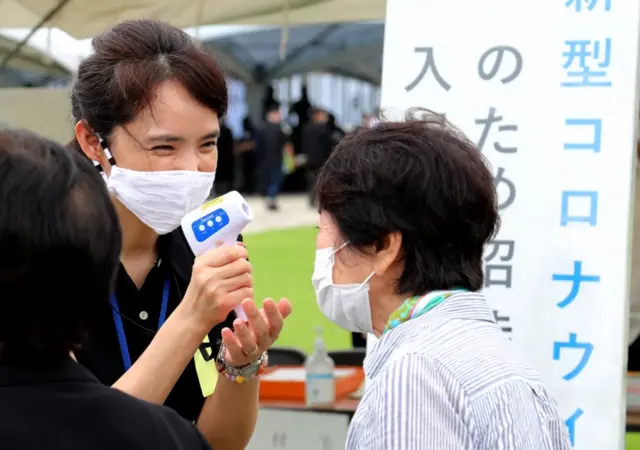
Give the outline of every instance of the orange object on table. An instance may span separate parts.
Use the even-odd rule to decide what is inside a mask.
[[[265,373],[261,375],[260,390],[260,400],[282,400],[305,401],[305,390],[304,367],[300,366],[274,366],[267,369]],[[362,367],[354,366],[339,366],[335,368],[335,390],[337,399],[345,397],[359,388],[364,379],[364,373]]]

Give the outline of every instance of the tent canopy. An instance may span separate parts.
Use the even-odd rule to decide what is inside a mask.
[[[70,78],[71,75],[69,70],[61,64],[49,58],[36,49],[25,45],[18,54],[9,62],[8,67],[0,71],[0,84],[4,86],[12,85],[39,84],[44,80],[62,80]],[[16,43],[13,39],[0,35],[0,60],[15,47]]]
[[[163,20],[181,28],[214,24],[273,25],[363,21],[368,20],[383,20],[385,13],[385,0],[246,0],[220,3],[214,0],[112,0],[100,2],[95,0],[0,0],[0,28],[31,28],[39,25],[43,18],[52,15],[46,26],[59,28],[76,38],[89,38],[122,21],[144,17]]]
[[[333,73],[351,77],[379,85],[381,78],[382,56],[384,25],[380,23],[354,23],[302,26],[292,27],[289,31],[285,59],[280,59],[281,29],[270,29],[231,35],[204,41],[203,46],[215,54],[220,64],[232,75],[247,83],[261,84],[276,79],[313,71]]]

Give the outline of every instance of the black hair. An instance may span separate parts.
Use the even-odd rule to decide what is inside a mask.
[[[55,143],[24,131],[0,131],[0,293],[0,362],[14,364],[53,364],[66,358],[83,343],[98,313],[108,306],[119,262],[121,235],[116,212],[108,194],[103,180],[86,158]]]
[[[196,40],[183,31],[167,23],[154,20],[143,19],[123,22],[93,38],[92,43],[94,53],[80,63],[76,80],[72,90],[72,115],[76,121],[85,120],[92,129],[107,141],[115,126],[127,124],[134,120],[139,112],[151,104],[158,87],[163,81],[174,80],[180,84],[200,103],[218,114],[220,119],[226,114],[228,106],[228,94],[226,80],[213,55],[200,47]],[[74,139],[71,144],[72,148],[81,152],[78,142]]]
[[[483,252],[485,244],[495,235],[499,226],[496,192],[487,162],[475,145],[441,116],[426,110],[412,109],[404,122],[383,122],[373,129],[363,129],[342,139],[320,172],[317,181],[317,196],[320,209],[329,213],[345,240],[360,249],[373,245],[380,247],[388,233],[400,232],[402,236],[402,255],[405,264],[404,271],[397,282],[397,294],[419,295],[435,290],[461,288],[476,291],[483,288]]]
[[[267,105],[265,112],[265,114],[268,114],[274,112],[279,112],[280,110],[280,103],[278,102],[274,102]]]

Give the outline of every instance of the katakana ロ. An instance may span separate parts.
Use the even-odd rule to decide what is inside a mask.
[[[405,87],[406,91],[409,92],[415,88],[422,80],[429,71],[433,74],[433,76],[440,86],[447,91],[451,90],[451,85],[445,81],[443,77],[440,74],[435,63],[433,47],[416,47],[413,51],[417,54],[425,53],[425,61],[419,74],[410,84]]]
[[[485,257],[486,266],[485,267],[485,287],[498,285],[510,288],[512,284],[512,265],[507,263],[511,262],[514,254],[515,244],[514,240],[494,240],[488,244],[492,246],[491,249]],[[497,256],[502,264],[490,264]]]
[[[567,71],[566,74],[567,79],[560,84],[564,87],[611,87],[612,83],[607,77],[607,70],[611,63],[611,49],[612,43],[610,38],[606,38],[603,42],[586,40],[568,40],[564,42],[568,49],[563,54],[565,61],[563,68]]]
[[[582,275],[582,261],[574,261],[573,274],[552,274],[552,281],[571,281],[571,289],[567,296],[556,305],[560,308],[564,308],[570,304],[577,296],[582,282],[593,282],[597,283],[600,282],[600,275]]]
[[[566,119],[565,124],[567,128],[572,127],[590,128],[593,136],[588,142],[564,142],[564,150],[584,150],[591,151],[595,153],[600,153],[602,136],[602,119]]]
[[[563,376],[566,381],[570,381],[582,372],[588,362],[593,351],[593,344],[587,342],[581,343],[577,341],[577,333],[569,333],[569,340],[565,342],[558,341],[554,342],[553,351],[553,360],[559,361],[561,357],[561,349],[573,349],[582,350],[582,355],[576,367],[568,373]]]
[[[484,126],[477,145],[479,150],[482,151],[487,140],[493,124],[498,123],[503,121],[503,116],[496,115],[496,107],[490,107],[488,117],[480,119],[475,119],[475,124]],[[494,141],[494,146],[495,150],[501,153],[516,153],[518,148],[514,146],[510,147],[505,147],[496,141]],[[498,132],[518,132],[518,126],[511,124],[498,125]]]
[[[506,75],[499,79],[504,85],[516,79],[521,72],[523,64],[523,59],[521,54],[515,47],[507,46],[496,46],[489,49],[482,54],[478,63],[478,73],[483,80],[491,80],[495,78],[502,66],[502,61],[505,54],[506,53],[513,55],[514,64],[507,70],[503,71]],[[491,55],[495,55],[491,64],[487,64]]]
[[[597,226],[598,192],[594,191],[563,191],[561,202],[561,226],[568,226],[568,222],[586,222],[592,227]],[[583,206],[589,205],[584,209],[588,210],[583,212],[572,212],[577,209],[576,205],[578,201]]]

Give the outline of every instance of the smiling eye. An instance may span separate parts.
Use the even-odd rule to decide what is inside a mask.
[[[173,149],[173,147],[169,146],[156,146],[152,148],[153,151],[157,151],[161,152],[172,151]]]

